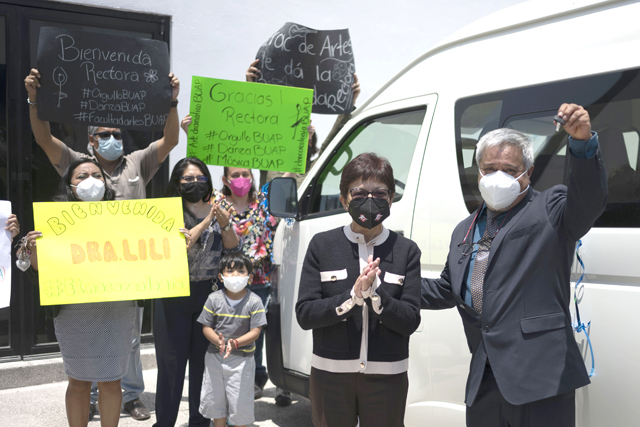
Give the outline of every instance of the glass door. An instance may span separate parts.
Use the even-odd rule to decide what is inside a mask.
[[[10,199],[21,224],[21,237],[34,228],[32,202],[50,201],[57,189],[60,178],[43,151],[36,143],[31,132],[24,80],[30,69],[37,67],[36,55],[40,27],[51,26],[109,34],[169,41],[168,25],[165,32],[165,20],[169,23],[169,17],[157,15],[135,13],[39,0],[0,1],[0,199]],[[58,351],[52,320],[40,306],[38,285],[30,281],[26,274],[14,268],[13,275],[11,308],[0,309],[0,360]],[[51,122],[52,134],[76,151],[86,154],[88,140],[87,127]],[[131,132],[125,134],[125,154],[145,147],[162,136],[161,132]],[[170,174],[166,161],[147,187],[147,197],[160,197]],[[143,325],[143,342],[152,342],[152,303],[147,301]]]

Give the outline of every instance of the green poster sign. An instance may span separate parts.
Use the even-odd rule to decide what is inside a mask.
[[[190,109],[193,124],[189,125],[187,156],[197,157],[207,164],[226,166],[300,173],[305,173],[308,142],[308,130],[313,98],[313,90],[283,86],[225,80],[193,76],[192,81]]]

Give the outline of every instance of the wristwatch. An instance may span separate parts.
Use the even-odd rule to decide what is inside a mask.
[[[230,230],[232,226],[230,221],[227,225],[227,226],[221,228],[222,232]]]

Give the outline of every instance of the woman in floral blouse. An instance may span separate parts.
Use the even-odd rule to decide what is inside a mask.
[[[250,169],[229,167],[225,167],[222,179],[224,186],[221,192],[214,191],[214,196],[212,202],[230,213],[230,221],[236,232],[243,240],[242,252],[253,261],[253,282],[248,286],[250,290],[260,296],[266,308],[267,300],[270,293],[270,275],[272,268],[273,235],[277,221],[270,215],[264,206],[265,195],[257,191]],[[268,379],[266,369],[262,362],[262,350],[264,343],[264,331],[256,342],[256,350],[254,354],[256,364],[255,383],[255,392],[257,398],[261,396],[262,390]],[[190,231],[192,238],[199,235],[201,226]]]
[[[253,292],[259,287],[263,288],[269,285],[269,277],[272,267],[272,239],[276,224],[275,220],[263,206],[265,197],[262,193],[257,192],[250,169],[225,167],[222,179],[224,186],[220,195],[217,191],[213,201],[232,214],[232,222],[236,232],[243,240],[243,252],[253,260],[253,281],[250,288]]]

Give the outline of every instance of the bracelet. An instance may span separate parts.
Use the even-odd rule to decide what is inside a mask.
[[[179,100],[177,99],[173,100],[172,99],[171,105],[172,109],[174,107],[177,107]]]
[[[31,102],[29,97],[27,97],[27,101],[29,105],[33,105],[34,106],[38,104],[35,102]]]

